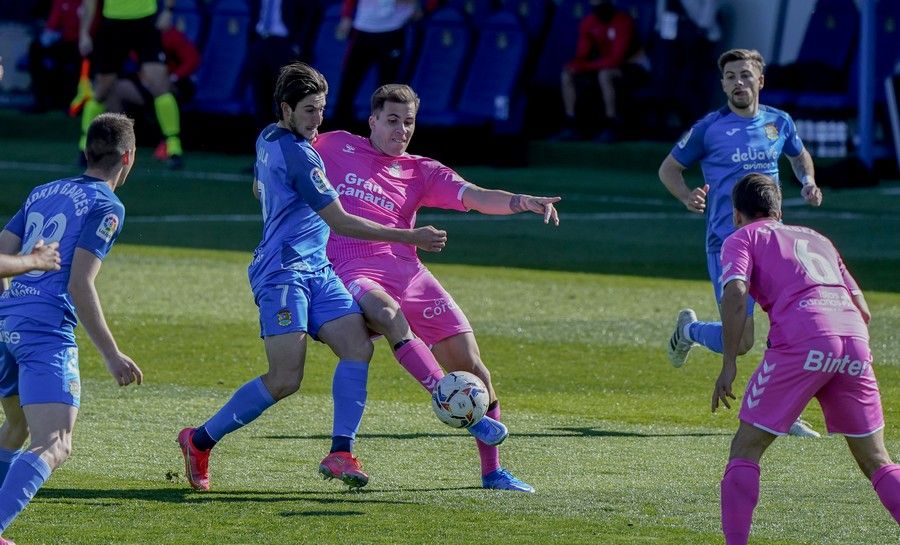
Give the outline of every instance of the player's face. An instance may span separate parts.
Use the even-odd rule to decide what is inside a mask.
[[[759,92],[764,83],[764,78],[756,64],[748,60],[738,60],[727,63],[723,68],[722,86],[730,104],[737,109],[747,109],[759,103]]]
[[[282,102],[282,113],[284,126],[296,134],[311,142],[314,141],[318,133],[318,128],[323,121],[326,102],[325,93],[308,95],[297,103],[296,108],[292,109],[287,103]]]
[[[391,156],[400,156],[405,153],[415,129],[417,108],[414,103],[386,102],[382,110],[368,118],[371,131],[370,140],[375,148],[384,153]]]

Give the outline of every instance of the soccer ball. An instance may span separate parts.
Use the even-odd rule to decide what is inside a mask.
[[[434,388],[432,394],[432,407],[439,420],[454,428],[466,428],[475,424],[485,416],[489,402],[489,395],[483,382],[474,374],[462,371],[456,371],[448,374],[441,379]]]

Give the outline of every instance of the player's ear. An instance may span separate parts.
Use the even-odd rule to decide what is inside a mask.
[[[281,116],[279,121],[283,121],[286,118],[290,118],[292,113],[292,109],[290,105],[286,102],[282,101],[280,104]]]
[[[764,86],[764,82],[765,78],[764,74],[760,74],[759,79],[759,88],[763,88]]]

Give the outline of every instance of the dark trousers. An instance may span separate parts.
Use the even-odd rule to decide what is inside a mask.
[[[377,85],[383,85],[389,83],[406,83],[400,80],[400,69],[404,54],[406,29],[404,27],[394,31],[382,33],[371,33],[354,30],[351,34],[343,66],[342,75],[335,113],[335,123],[341,128],[356,121],[353,104],[360,87],[370,67],[377,66]]]

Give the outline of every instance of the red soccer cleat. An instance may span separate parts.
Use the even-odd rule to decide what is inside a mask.
[[[349,452],[333,452],[324,458],[320,464],[319,471],[325,479],[332,479],[337,478],[352,489],[360,489],[368,483],[369,477],[361,468],[361,462]]]
[[[197,490],[206,491],[210,489],[208,466],[210,451],[201,451],[194,446],[192,439],[195,432],[195,428],[183,428],[178,436],[178,442],[181,448],[185,462],[185,470],[187,479],[191,487]]]

